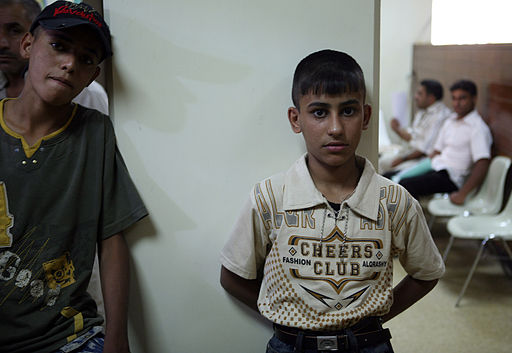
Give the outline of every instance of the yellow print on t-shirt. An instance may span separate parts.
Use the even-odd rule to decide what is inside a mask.
[[[56,259],[43,263],[43,267],[45,272],[49,288],[54,289],[58,287],[63,288],[75,283],[74,272],[75,269],[72,261],[71,261],[69,252],[66,252],[65,254]]]
[[[389,185],[387,188],[383,186],[380,190],[380,193],[378,215],[377,222],[367,218],[360,218],[360,230],[384,230],[387,223],[388,230],[395,233],[399,231],[404,224],[406,220],[407,213],[413,204],[410,196],[406,195],[404,191],[395,185]]]
[[[288,239],[289,251],[293,258],[282,256],[282,263],[290,266],[289,270],[292,277],[300,280],[315,281],[321,281],[328,284],[339,294],[348,283],[372,280],[377,280],[380,275],[380,271],[372,269],[363,272],[361,267],[373,267],[368,265],[369,260],[382,258],[383,243],[381,239],[365,238],[350,238],[345,234],[337,227],[324,239],[312,236],[293,235]],[[378,267],[385,267],[388,262],[382,261]]]
[[[266,188],[262,189],[262,184],[256,184],[254,188],[254,199],[257,206],[259,215],[266,230],[275,229],[280,229],[283,223],[283,219],[287,227],[293,227],[298,228],[299,226],[304,229],[316,229],[315,209],[306,209],[298,211],[280,211],[276,201],[271,181],[267,179],[264,184]]]
[[[14,223],[13,220],[13,216],[9,213],[7,196],[6,187],[4,182],[0,182],[0,248],[6,248],[12,246],[12,235],[10,231]]]

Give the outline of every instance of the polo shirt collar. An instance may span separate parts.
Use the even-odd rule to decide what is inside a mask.
[[[436,101],[428,107],[426,109],[427,112],[432,113],[437,111],[441,109],[444,104],[443,105],[442,101]]]
[[[305,209],[328,203],[325,198],[315,186],[306,164],[306,153],[301,158],[296,161],[285,174],[283,200],[283,210],[289,211]],[[376,179],[378,177],[371,163],[367,160],[361,157],[356,157],[364,160],[364,167],[363,172],[354,192],[345,202],[352,210],[367,218],[376,221],[378,217],[380,189]]]
[[[450,115],[450,119],[457,121],[470,123],[476,120],[474,119],[477,119],[478,121],[479,114],[475,107],[471,112],[470,112],[460,119],[459,120],[456,112],[453,112],[451,116]]]

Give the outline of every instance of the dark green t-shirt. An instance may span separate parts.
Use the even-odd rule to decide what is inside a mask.
[[[117,148],[112,124],[108,117],[96,111],[77,106],[67,124],[61,129],[43,139],[40,144],[30,147],[15,133],[4,124],[3,113],[3,100],[0,104],[0,352],[18,353],[25,352],[52,352],[95,325],[101,324],[102,318],[96,313],[96,305],[86,291],[93,265],[96,243],[118,233],[145,216],[147,212],[131,180],[122,158]]]

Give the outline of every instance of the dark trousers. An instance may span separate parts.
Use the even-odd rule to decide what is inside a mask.
[[[425,174],[413,177],[402,179],[399,184],[406,188],[414,198],[419,199],[417,197],[429,195],[436,193],[448,193],[459,190],[458,188],[451,180],[446,170],[442,170],[440,171],[430,171]]]

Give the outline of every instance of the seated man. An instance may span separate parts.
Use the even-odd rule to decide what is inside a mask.
[[[403,140],[408,142],[408,147],[397,156],[394,152],[392,155],[382,155],[379,161],[380,172],[389,177],[401,170],[408,168],[414,165],[422,158],[427,156],[433,152],[433,145],[440,129],[442,125],[451,112],[442,101],[443,95],[443,87],[437,80],[422,80],[414,96],[415,103],[418,109],[419,109],[414,118],[412,128],[403,128],[396,118],[392,119],[391,124],[392,130]]]
[[[454,112],[445,123],[434,146],[434,152],[430,155],[432,171],[419,176],[403,179],[399,182],[415,197],[442,192],[450,194],[450,200],[456,204],[463,204],[468,194],[480,185],[485,177],[490,163],[492,138],[489,128],[475,109],[477,90],[476,86],[472,81],[460,80],[450,87]]]

